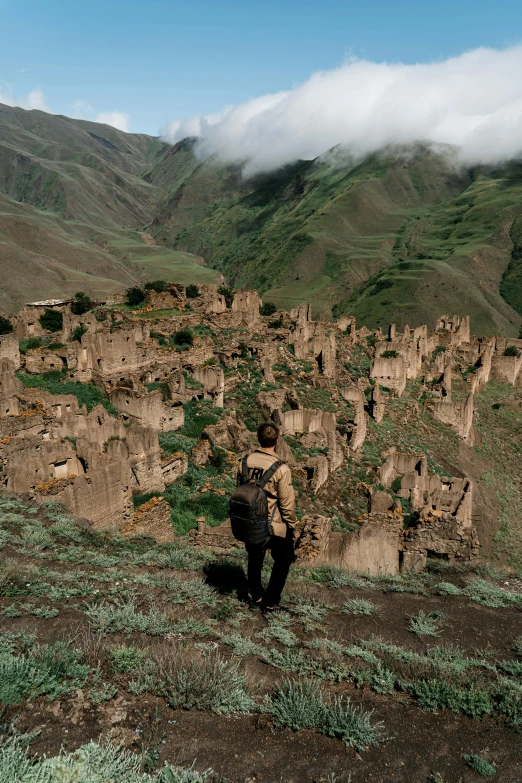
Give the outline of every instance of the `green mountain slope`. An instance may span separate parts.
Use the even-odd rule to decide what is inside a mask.
[[[451,148],[434,151],[420,145],[409,149],[387,150],[356,163],[339,147],[313,161],[300,161],[269,174],[243,180],[240,165],[226,165],[214,158],[202,162],[196,154],[196,140],[189,138],[171,146],[144,134],[127,134],[108,126],[0,105],[0,262],[6,281],[0,292],[0,307],[10,312],[29,298],[72,293],[80,287],[96,295],[158,276],[184,282],[217,282],[222,272],[230,285],[259,288],[265,298],[287,309],[311,299],[315,314],[326,318],[350,313],[372,328],[390,322],[431,325],[439,312],[471,314],[474,330],[486,334],[517,335],[522,321],[522,163],[512,162],[497,169],[455,167]]]
[[[191,254],[151,244],[142,235],[143,227],[152,221],[166,194],[164,188],[146,180],[142,175],[171,148],[158,139],[141,134],[127,134],[108,126],[0,105],[0,264],[5,282],[0,292],[0,308],[10,312],[31,298],[72,293],[81,288],[96,296],[151,278],[165,277],[182,282],[215,282],[220,276],[204,266],[204,262]]]
[[[233,169],[218,168],[212,160],[195,167],[169,196],[151,227],[153,234],[171,246],[202,255],[235,285],[259,287],[266,298],[287,309],[310,297],[316,313],[326,317],[350,312],[373,328],[395,319],[399,324],[426,322],[431,323],[440,311],[471,313],[475,328],[484,333],[518,334],[522,311],[522,229],[517,222],[522,211],[522,180],[514,163],[498,171],[456,169],[446,151],[437,153],[418,146],[415,150],[382,153],[355,165],[337,149],[314,161],[297,163],[272,174],[241,183]],[[218,178],[222,188],[212,202],[209,196],[209,183]],[[520,231],[519,265],[510,255]],[[225,175],[231,183],[228,200],[222,190]],[[173,147],[170,153],[174,159],[182,151]],[[188,145],[182,150],[186,166]]]

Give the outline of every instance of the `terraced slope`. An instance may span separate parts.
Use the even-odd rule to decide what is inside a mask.
[[[127,134],[105,125],[0,106],[0,264],[6,278],[0,294],[0,308],[11,312],[30,298],[74,293],[79,286],[95,296],[125,285],[159,277],[184,282],[217,282],[223,274],[231,286],[257,288],[270,300],[286,310],[310,298],[317,316],[328,318],[349,312],[372,328],[395,321],[400,325],[433,322],[439,312],[471,313],[474,330],[484,334],[518,335],[522,319],[522,166],[513,161],[496,170],[455,168],[451,148],[432,150],[422,147],[386,151],[356,163],[338,147],[314,161],[299,161],[276,172],[243,180],[240,165],[225,165],[214,159],[199,161],[192,138],[171,146],[144,134]]]
[[[484,333],[516,334],[522,319],[522,253],[517,243],[522,193],[518,164],[511,164],[497,171],[456,169],[451,160],[451,150],[436,152],[421,148],[373,156],[356,166],[337,149],[314,161],[297,163],[273,174],[239,184],[234,169],[218,169],[211,160],[188,173],[166,202],[151,227],[154,235],[174,247],[201,254],[235,285],[260,288],[268,299],[287,309],[310,297],[317,315],[325,317],[350,312],[372,328],[396,319],[399,324],[432,322],[439,311],[471,313],[475,328]],[[234,183],[228,203],[221,190],[210,204],[208,184],[214,177]],[[171,150],[171,157],[188,158],[189,145],[184,142]],[[513,241],[518,254],[512,260]]]

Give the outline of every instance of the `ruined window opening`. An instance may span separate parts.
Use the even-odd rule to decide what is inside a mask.
[[[71,406],[70,404],[66,404],[66,411],[70,412],[71,410]]]
[[[427,550],[427,556],[428,558],[445,560],[449,560],[449,555],[448,553],[444,553],[436,552],[431,550]]]
[[[80,463],[81,464],[85,474],[88,470],[88,462],[85,458],[78,456],[77,458]]]
[[[97,364],[100,365],[101,365],[101,358],[98,358],[97,360]]]
[[[313,467],[305,466],[305,471],[307,476],[307,480],[311,482],[313,479],[315,468]]]
[[[102,426],[102,420],[100,416],[98,416],[97,419],[99,426]]]
[[[130,403],[128,399],[125,400],[126,405],[129,405]]]
[[[422,460],[420,460],[416,463],[415,467],[415,471],[420,477],[422,470]]]
[[[67,478],[68,474],[68,459],[63,461],[57,462],[53,464],[54,470],[54,474],[56,479],[60,479]]]
[[[317,355],[316,359],[318,367],[320,372],[323,373],[324,366],[323,357],[323,353],[322,351]]]

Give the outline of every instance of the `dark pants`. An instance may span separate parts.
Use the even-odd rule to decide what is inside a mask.
[[[254,601],[264,597],[268,605],[278,604],[292,563],[295,559],[294,548],[292,537],[288,536],[284,538],[276,536],[272,536],[268,543],[264,545],[245,544],[248,555],[248,585],[251,596]],[[268,586],[265,594],[262,584],[262,567],[267,549],[270,549],[274,562]]]

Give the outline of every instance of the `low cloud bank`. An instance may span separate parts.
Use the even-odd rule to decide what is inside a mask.
[[[163,137],[172,143],[188,136],[198,136],[197,154],[203,159],[216,153],[224,162],[245,162],[244,176],[273,169],[298,159],[312,159],[338,144],[345,146],[350,154],[360,157],[389,145],[405,145],[417,142],[433,142],[458,146],[458,158],[464,163],[492,163],[514,157],[522,153],[522,45],[503,50],[480,48],[441,62],[413,65],[376,63],[354,58],[337,69],[315,73],[304,83],[288,91],[252,99],[238,106],[227,106],[220,114],[202,115],[168,124],[163,131]]]

